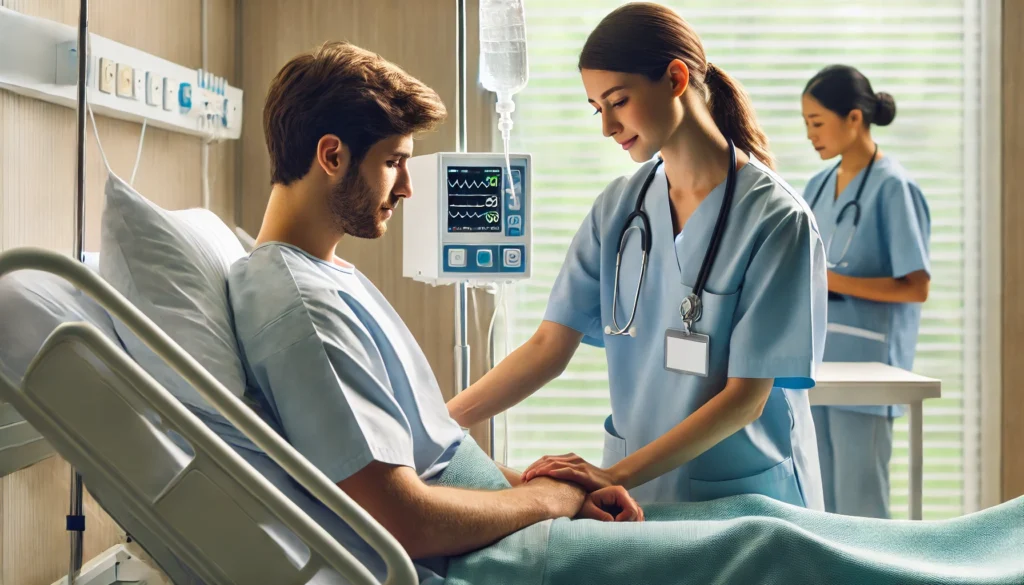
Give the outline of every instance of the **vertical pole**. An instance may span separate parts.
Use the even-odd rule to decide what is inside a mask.
[[[466,0],[456,0],[457,12],[456,43],[457,63],[457,80],[456,93],[457,125],[456,152],[467,152],[468,144],[466,101]],[[468,342],[468,287],[465,281],[456,284],[455,315],[455,334],[456,340],[455,353],[456,394],[468,388],[470,381],[470,348]]]
[[[74,234],[73,255],[80,261],[84,261],[85,199],[86,98],[88,51],[88,0],[81,0],[80,5],[77,51],[78,60],[77,119],[76,201],[74,220]],[[67,528],[70,533],[70,551],[68,579],[68,585],[74,585],[82,564],[83,535],[84,529],[83,502],[83,485],[82,476],[73,468],[71,468],[69,513],[67,519]]]

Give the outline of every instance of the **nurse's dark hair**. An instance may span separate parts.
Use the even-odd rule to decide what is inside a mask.
[[[884,92],[874,92],[870,82],[861,72],[852,66],[838,64],[826,67],[817,73],[805,86],[803,94],[811,96],[824,107],[844,118],[854,109],[862,111],[863,122],[865,126],[875,125],[886,126],[894,120],[896,113],[896,105],[893,96]]]
[[[738,149],[752,154],[763,163],[774,169],[774,160],[765,134],[758,123],[753,106],[746,92],[738,82],[722,70],[707,61],[703,45],[695,30],[677,13],[671,9],[654,3],[638,2],[624,5],[609,13],[589,35],[580,54],[578,68],[646,75],[652,82],[664,78],[670,63],[677,59],[685,63],[690,73],[689,88],[701,93],[719,130],[727,137],[732,139]]]

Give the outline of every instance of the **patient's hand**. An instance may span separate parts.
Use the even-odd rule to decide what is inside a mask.
[[[566,455],[550,456],[545,456],[533,464],[524,472],[523,477],[524,482],[540,476],[547,476],[557,479],[574,482],[578,484],[589,492],[593,492],[619,483],[608,470],[594,466],[572,452]]]
[[[623,486],[610,486],[590,493],[582,508],[576,517],[609,522],[644,522],[644,514],[642,509]]]

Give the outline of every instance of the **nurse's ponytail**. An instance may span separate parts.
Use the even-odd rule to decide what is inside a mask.
[[[738,82],[724,71],[708,62],[704,82],[707,89],[708,107],[715,122],[721,132],[726,136],[732,138],[737,149],[750,153],[768,167],[774,169],[774,158],[768,146],[768,140],[757,120],[753,106],[746,92]]]
[[[690,86],[701,93],[718,128],[727,137],[732,139],[737,149],[750,153],[767,166],[774,168],[774,158],[769,148],[767,139],[758,122],[749,97],[737,81],[707,61],[701,40],[692,27],[676,12],[662,5],[644,2],[636,2],[623,5],[607,15],[587,38],[579,59],[579,70],[588,69],[643,74],[653,81],[662,80],[670,63],[677,59],[685,63],[690,72]]]

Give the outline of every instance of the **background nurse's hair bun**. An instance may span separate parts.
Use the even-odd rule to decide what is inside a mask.
[[[872,122],[877,125],[882,126],[889,125],[894,120],[896,113],[896,104],[892,95],[885,92],[878,92],[876,95],[876,106],[874,116]]]

